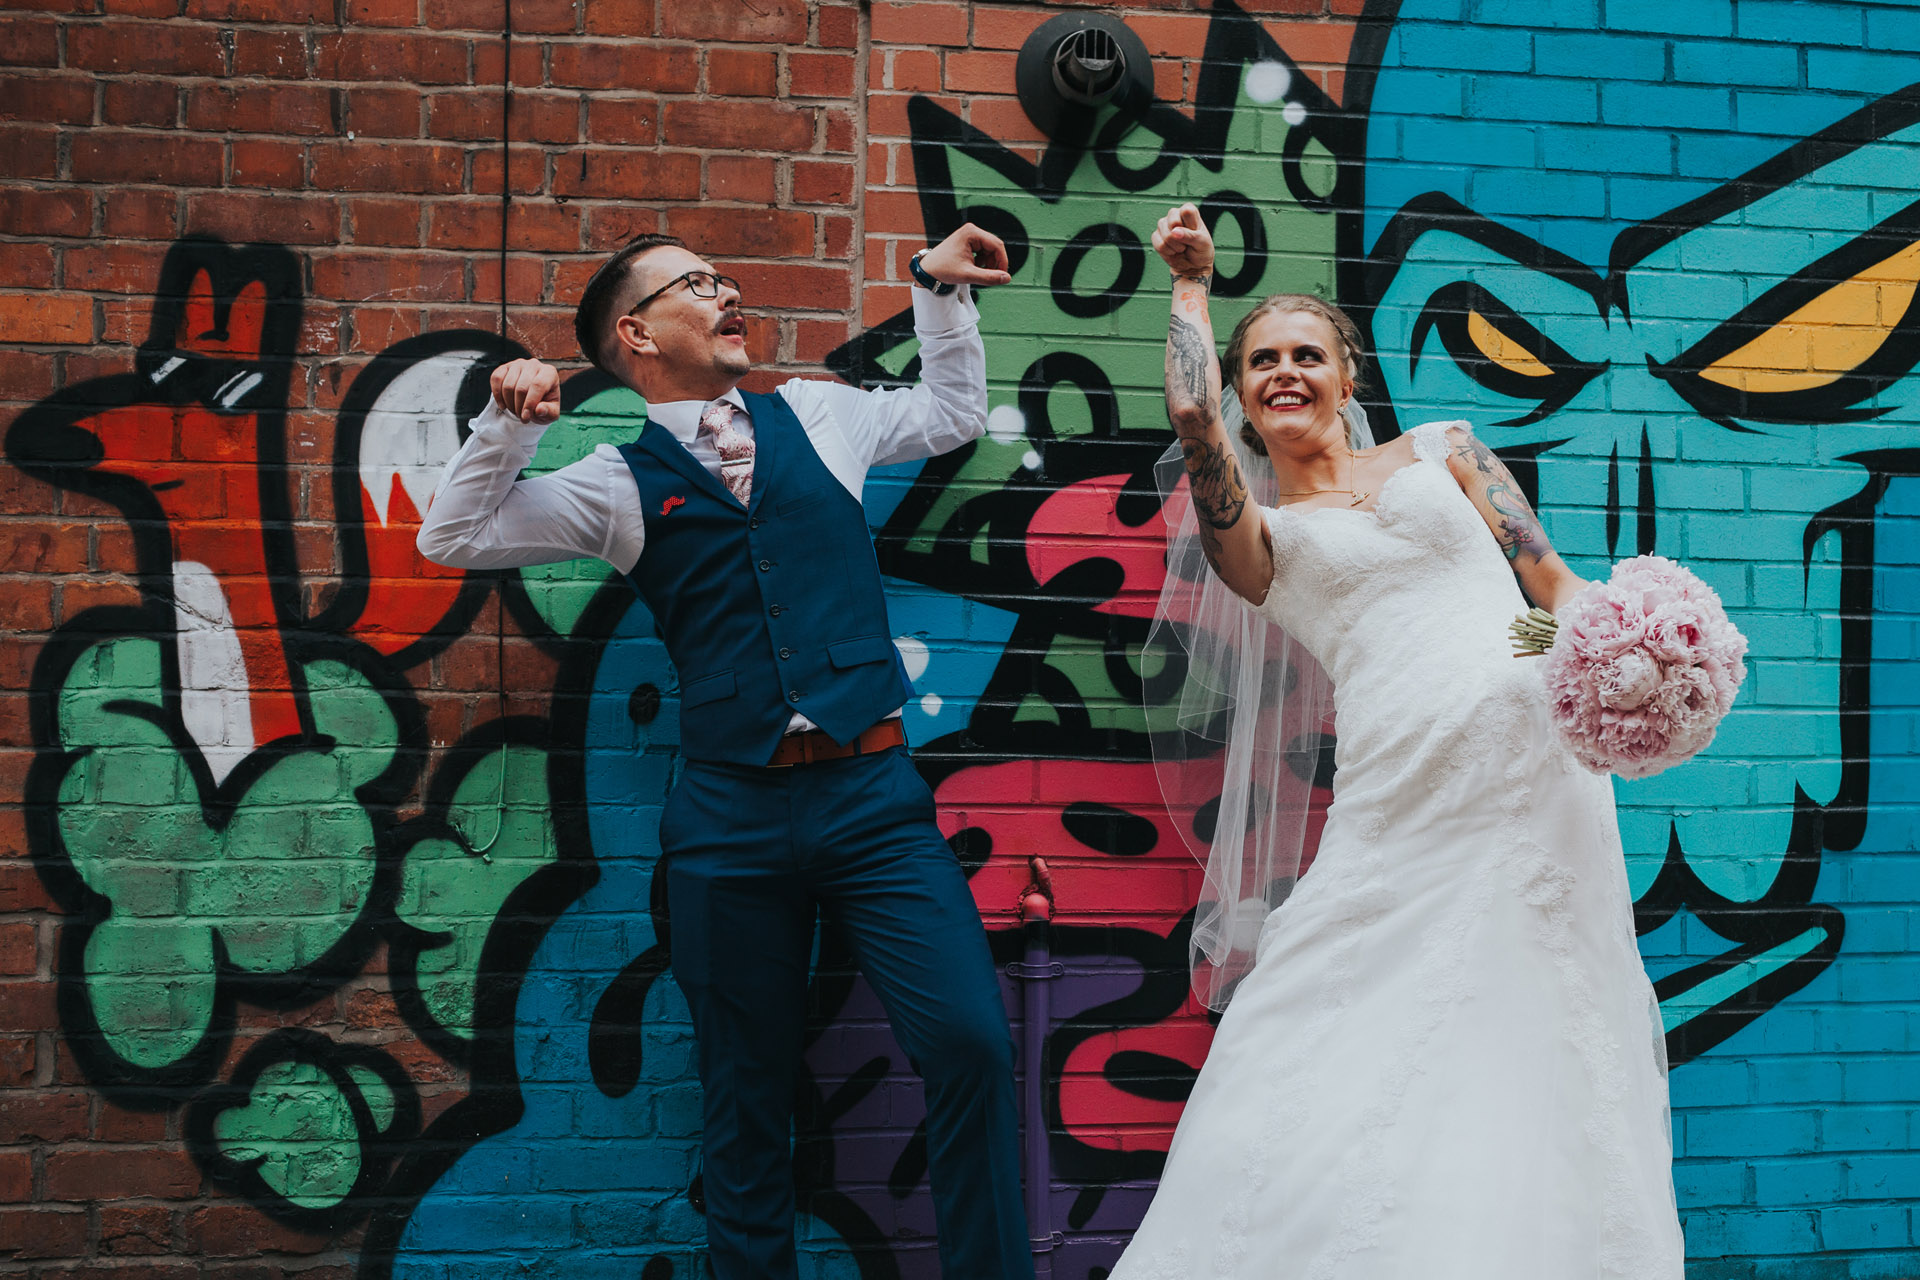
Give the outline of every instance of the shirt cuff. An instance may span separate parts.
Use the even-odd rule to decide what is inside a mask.
[[[524,423],[501,407],[497,401],[490,398],[485,407],[469,426],[473,433],[509,440],[530,457],[535,451],[541,438],[551,424],[536,420]]]
[[[921,338],[941,336],[977,326],[979,319],[970,284],[959,284],[951,294],[938,295],[918,286],[911,289],[915,332]]]

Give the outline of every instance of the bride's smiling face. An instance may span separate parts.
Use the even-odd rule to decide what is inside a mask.
[[[1298,311],[1276,311],[1261,316],[1250,325],[1237,390],[1249,421],[1270,450],[1292,453],[1303,447],[1325,447],[1323,437],[1346,437],[1338,411],[1353,389],[1345,367],[1344,347],[1331,322],[1316,314]]]

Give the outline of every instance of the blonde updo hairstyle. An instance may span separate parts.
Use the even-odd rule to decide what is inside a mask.
[[[1361,370],[1365,355],[1357,327],[1351,318],[1336,306],[1312,294],[1285,293],[1267,296],[1238,322],[1232,331],[1222,361],[1223,379],[1237,396],[1244,367],[1249,329],[1263,316],[1276,313],[1308,313],[1326,320],[1334,330],[1341,345],[1341,356],[1346,375],[1357,391],[1362,385]],[[1249,420],[1241,426],[1241,438],[1255,454],[1266,457],[1267,448]]]

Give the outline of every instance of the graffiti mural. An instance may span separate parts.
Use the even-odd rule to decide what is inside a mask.
[[[1017,905],[1034,854],[1049,859],[1058,908],[1042,1061],[1049,1220],[1034,1224],[1053,1275],[1102,1280],[1142,1212],[1212,1031],[1184,973],[1206,795],[1170,813],[1147,755],[1147,725],[1181,679],[1141,651],[1166,566],[1152,467],[1168,440],[1160,392],[1165,297],[1145,233],[1172,202],[1199,203],[1221,244],[1220,325],[1272,291],[1309,291],[1354,305],[1380,354],[1370,404],[1382,434],[1433,417],[1469,417],[1521,477],[1578,567],[1650,550],[1687,560],[1721,591],[1754,642],[1749,693],[1709,754],[1668,777],[1620,787],[1644,951],[1668,1020],[1682,1207],[1697,1259],[1845,1257],[1835,1275],[1903,1275],[1912,1239],[1887,1235],[1909,1146],[1903,930],[1920,884],[1896,796],[1910,767],[1915,485],[1916,104],[1891,61],[1812,94],[1781,83],[1783,52],[1813,75],[1813,53],[1713,0],[1688,41],[1647,35],[1624,0],[1541,30],[1457,21],[1457,4],[1373,4],[1360,27],[1342,104],[1295,67],[1266,25],[1216,0],[1189,108],[1163,102],[1099,119],[1090,144],[1022,155],[927,96],[910,102],[912,181],[930,237],[972,219],[1008,241],[1014,282],[981,298],[992,408],[987,436],[940,459],[873,472],[864,498],[914,691],[906,727],[1002,963],[1022,959]],[[604,563],[468,574],[422,562],[412,535],[497,363],[523,352],[484,331],[435,332],[390,346],[341,388],[329,440],[292,413],[303,273],[292,251],[184,239],[167,256],[134,372],[69,386],[10,425],[9,463],[116,512],[132,558],[125,597],[65,620],[33,670],[32,854],[60,903],[59,1030],[90,1086],[120,1105],[178,1115],[180,1140],[212,1184],[289,1228],[353,1238],[366,1280],[524,1274],[669,1280],[703,1275],[698,1090],[688,1012],[674,982],[655,827],[679,759],[679,685],[648,613]],[[794,1144],[806,1267],[824,1280],[910,1280],[938,1275],[916,1084],[842,938],[819,934]],[[538,471],[633,438],[644,404],[596,373],[571,377]],[[881,320],[828,358],[849,382],[896,386],[917,374],[910,313]],[[1572,68],[1603,53],[1645,74],[1597,87]],[[344,1032],[320,1014],[348,998],[376,1012]],[[1861,27],[1900,6],[1825,5]],[[1714,94],[1738,115],[1700,124]]]
[[[1660,778],[1617,785],[1642,944],[1665,1018],[1674,1076],[1681,1191],[1695,1257],[1853,1248],[1859,1227],[1796,1225],[1784,1250],[1774,1222],[1735,1210],[1801,1205],[1839,1185],[1853,1126],[1881,1099],[1809,1068],[1808,1057],[1882,1049],[1873,1008],[1854,1010],[1889,944],[1876,907],[1920,889],[1910,872],[1875,871],[1873,852],[1911,852],[1910,832],[1874,830],[1874,814],[1897,798],[1902,770],[1877,760],[1911,745],[1875,739],[1876,615],[1897,580],[1875,549],[1894,485],[1920,465],[1920,420],[1912,406],[1920,195],[1912,174],[1920,127],[1909,60],[1859,61],[1837,50],[1801,47],[1806,32],[1764,8],[1721,1],[1688,6],[1686,39],[1663,45],[1642,6],[1607,6],[1607,22],[1572,15],[1530,34],[1528,70],[1509,70],[1515,32],[1496,28],[1464,63],[1454,6],[1411,1],[1373,6],[1355,55],[1366,116],[1362,176],[1343,228],[1343,293],[1364,310],[1378,358],[1380,408],[1401,423],[1467,416],[1530,487],[1558,548],[1591,574],[1615,558],[1654,552],[1686,561],[1716,586],[1754,645],[1753,678],[1709,752]],[[1875,30],[1874,48],[1914,52],[1918,34],[1911,8],[1826,4],[1817,10],[1834,32]],[[1750,1195],[1709,1173],[1726,1156],[1780,1156]],[[1741,1032],[1804,990],[1828,1009],[1784,1018],[1760,1036]],[[1606,82],[1561,77],[1593,58],[1622,70]],[[1816,1135],[1790,1104],[1832,1106]],[[1720,1136],[1744,1122],[1743,1144]]]
[[[97,607],[70,619],[37,660],[34,732],[42,748],[26,785],[40,870],[70,913],[62,928],[60,1009],[67,1042],[88,1077],[122,1105],[166,1109],[189,1101],[187,1140],[208,1173],[290,1223],[318,1230],[355,1217],[421,1123],[415,1081],[389,1053],[292,1026],[267,1034],[238,1008],[297,1011],[359,972],[383,937],[399,879],[397,809],[424,765],[425,724],[405,671],[444,647],[482,593],[453,574],[397,571],[396,548],[412,546],[407,479],[378,463],[381,434],[445,420],[444,458],[458,442],[449,426],[485,384],[462,379],[508,349],[483,333],[425,342],[367,369],[369,399],[341,414],[341,441],[368,441],[369,470],[343,467],[327,546],[303,539],[288,462],[287,393],[300,315],[296,258],[275,248],[181,242],[164,261],[149,334],[131,374],[79,384],[16,419],[7,435],[8,460],[28,472],[109,503],[129,529],[137,602]],[[425,398],[393,373],[403,366],[432,383]]]

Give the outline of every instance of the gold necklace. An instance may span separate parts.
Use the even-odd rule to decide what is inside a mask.
[[[1349,464],[1349,485],[1343,489],[1337,487],[1300,491],[1278,491],[1277,496],[1312,496],[1325,493],[1347,492],[1350,496],[1349,507],[1357,507],[1370,496],[1370,491],[1357,491],[1353,483],[1355,454],[1349,446],[1346,451]]]

